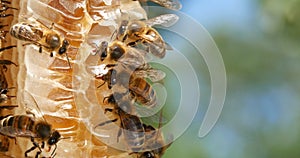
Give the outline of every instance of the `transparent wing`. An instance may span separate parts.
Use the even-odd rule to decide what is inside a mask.
[[[44,121],[46,121],[43,116],[43,114],[39,107],[37,102],[32,94],[31,95],[28,91],[24,90],[23,93],[22,97],[21,95],[22,100],[24,103],[24,107],[27,114],[31,114],[36,118],[38,118]]]
[[[166,75],[165,72],[162,71],[157,69],[151,68],[150,69],[146,69],[145,71],[145,69],[137,70],[134,72],[134,75],[141,78],[147,78],[151,80],[153,82],[157,82],[165,78]]]
[[[146,20],[145,23],[150,26],[159,25],[166,27],[169,27],[175,24],[179,19],[179,17],[177,15],[173,14],[164,14],[159,16]]]
[[[164,124],[168,122],[166,118],[165,117],[161,115],[161,111],[154,107],[153,108],[149,108],[144,106],[139,105],[135,105],[136,111],[138,115],[143,121],[144,124],[151,124],[149,125],[158,124]]]
[[[173,48],[170,44],[165,42],[165,46],[166,50],[173,50]]]
[[[180,10],[182,7],[182,5],[179,0],[148,0],[151,1],[160,5],[169,9],[176,10]]]
[[[147,61],[149,57],[148,53],[145,51],[141,49],[131,48],[133,47],[128,47],[127,52],[126,54],[121,57],[118,61],[118,62],[123,64],[127,67],[131,67],[129,68],[134,69],[141,67],[145,67],[143,66],[147,65]]]

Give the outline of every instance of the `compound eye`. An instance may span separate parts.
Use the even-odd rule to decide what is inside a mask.
[[[141,157],[142,158],[154,158],[154,156],[152,152],[146,151],[148,152],[144,152]]]
[[[48,144],[50,145],[54,145],[57,141],[58,140],[52,137],[48,140]]]

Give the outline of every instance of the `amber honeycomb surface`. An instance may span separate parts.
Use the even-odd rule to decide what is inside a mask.
[[[146,14],[140,5],[138,1],[122,0],[16,0],[12,0],[12,6],[20,9],[11,11],[15,16],[4,19],[11,25],[20,22],[25,22],[32,17],[48,28],[54,22],[54,29],[60,33],[62,37],[70,41],[70,46],[67,52],[71,62],[71,69],[69,66],[65,56],[56,55],[52,58],[46,50],[39,54],[38,46],[32,45],[22,46],[25,42],[8,37],[5,43],[1,42],[1,47],[15,44],[19,47],[1,54],[1,59],[8,59],[18,64],[18,67],[10,66],[6,75],[10,87],[16,87],[9,92],[18,98],[9,100],[6,104],[17,104],[20,106],[12,110],[1,110],[1,115],[13,114],[25,114],[25,106],[39,111],[43,114],[46,121],[51,124],[53,128],[59,131],[65,139],[59,141],[55,157],[71,157],[75,158],[90,157],[132,157],[126,152],[115,149],[106,144],[116,144],[116,132],[111,132],[114,127],[105,128],[99,131],[95,131],[93,127],[103,119],[104,115],[102,109],[98,104],[102,102],[103,96],[110,94],[104,86],[100,89],[95,89],[95,85],[99,84],[91,75],[89,67],[98,64],[98,59],[90,53],[96,48],[93,44],[105,40],[110,40],[112,35],[124,13],[132,19],[146,19]],[[8,152],[0,153],[0,157],[24,157],[24,152],[32,146],[29,138],[16,138],[16,140],[10,140],[10,144]],[[31,100],[24,99],[24,92],[27,92],[34,97],[38,106],[38,110]],[[43,151],[41,156],[49,157],[52,152]],[[31,152],[30,156],[34,157],[36,152]]]

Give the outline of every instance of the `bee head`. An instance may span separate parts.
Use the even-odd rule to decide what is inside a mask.
[[[69,44],[69,41],[65,39],[64,38],[62,45],[59,49],[58,54],[62,55],[63,54],[67,51],[67,48]]]
[[[53,145],[57,143],[60,139],[61,136],[59,132],[58,131],[54,131],[49,138],[47,143],[49,144],[47,145]]]
[[[110,55],[112,59],[113,60],[117,61],[118,60],[123,56],[124,53],[125,55],[125,51],[126,52],[124,47],[123,47],[121,43],[117,42],[115,43],[111,46],[109,47],[110,53]]]

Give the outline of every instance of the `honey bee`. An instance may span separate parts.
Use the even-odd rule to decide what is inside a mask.
[[[1,123],[0,128],[0,133],[7,136],[15,138],[16,137],[28,137],[30,138],[32,143],[33,143],[33,147],[32,147],[25,152],[25,157],[28,157],[28,153],[32,151],[37,148],[40,150],[36,153],[36,158],[41,153],[41,149],[42,147],[43,149],[45,144],[44,141],[46,141],[49,146],[55,145],[55,149],[51,155],[53,155],[57,147],[56,143],[59,141],[61,136],[58,131],[53,130],[51,129],[51,125],[46,122],[42,121],[37,121],[32,117],[25,115],[8,115],[0,118]],[[41,148],[40,146],[34,139],[38,139],[42,141]]]
[[[26,157],[28,157],[28,153],[29,153],[37,148],[40,150],[37,152],[35,157],[37,158],[42,151],[45,145],[45,141],[46,141],[48,146],[49,146],[49,151],[51,150],[51,146],[54,144],[55,148],[51,154],[51,158],[54,155],[56,150],[58,141],[62,139],[60,133],[57,131],[52,129],[51,125],[44,120],[37,120],[37,119],[33,113],[30,113],[34,116],[33,117],[29,115],[11,115],[1,116],[0,119],[0,133],[7,136],[12,138],[21,137],[30,138],[30,139],[33,144],[33,146],[27,150],[26,149],[25,156]],[[41,145],[37,142],[37,141],[41,141]],[[35,101],[34,99],[34,103],[36,103]],[[29,113],[31,112],[26,111]]]
[[[152,87],[145,79],[141,78],[134,78],[130,80],[129,85],[129,89],[131,93],[137,102],[144,106],[146,106],[150,108],[157,105],[157,102],[156,93]]]
[[[56,51],[59,55],[66,54],[66,57],[70,67],[71,67],[70,64],[69,59],[66,52],[67,52],[67,48],[69,45],[69,41],[65,39],[63,41],[61,38],[58,32],[57,32],[52,29],[54,24],[54,23],[51,24],[53,25],[49,28],[31,18],[26,22],[21,22],[13,25],[10,30],[10,34],[17,39],[29,42],[31,43],[22,44],[25,45],[34,44],[38,46],[39,46],[39,50],[40,54],[42,52],[42,48],[46,48],[50,52],[50,56],[53,57],[53,52]]]
[[[180,10],[182,7],[181,2],[180,4],[179,0],[138,0],[142,2],[150,1],[158,4],[169,9],[176,10]]]
[[[167,144],[166,143],[163,138],[162,134],[159,129],[156,129],[153,127],[152,126],[143,124],[143,127],[145,131],[145,135],[146,139],[145,144],[144,142],[143,152],[137,152],[137,158],[161,158],[165,151],[170,147],[171,143]],[[171,136],[169,139],[173,139]]]
[[[108,42],[107,41],[103,41],[100,45],[100,47],[96,50],[100,57],[101,62],[102,61],[107,60],[109,64],[105,67],[112,67],[118,64],[120,64],[124,67],[129,68],[127,69],[133,70],[138,69],[136,68],[143,69],[149,67],[148,63],[147,62],[147,57],[146,52],[133,48],[129,47],[125,44],[122,42],[118,41],[114,41],[108,44]]]
[[[168,27],[169,26],[173,25],[180,18],[174,14],[164,14],[151,19],[145,21],[137,20],[127,21],[129,20],[123,20],[120,25],[117,32],[116,37],[116,39],[124,43],[129,46],[138,48],[150,53],[157,57],[162,58],[165,56],[166,50],[172,50],[172,47],[167,44],[163,39],[162,37],[152,26],[156,25],[160,25]]]
[[[105,82],[99,86],[102,86],[106,81],[108,85],[109,90],[110,89],[114,86],[119,89],[125,89],[125,93],[127,89],[129,93],[130,93],[132,98],[139,103],[150,108],[155,106],[157,104],[156,93],[150,84],[143,78],[135,75],[135,72],[131,73],[123,69],[117,69],[121,67],[116,67],[110,69],[107,74],[98,76],[96,74],[96,79],[101,79]]]
[[[118,98],[118,100],[122,98],[124,94],[119,93],[115,93],[104,99],[106,99],[108,104],[112,104],[114,106],[112,109],[108,108],[105,109],[105,113],[108,112],[113,112],[119,116],[120,122],[120,127],[121,127],[118,133],[118,140],[122,133],[124,134],[124,138],[126,143],[132,152],[135,152],[140,151],[143,145],[145,140],[144,129],[141,121],[140,118],[134,115],[129,114],[128,112],[132,111],[132,103],[128,100],[124,99],[120,102],[117,103],[115,98]],[[115,122],[119,119],[117,118],[115,119],[106,121],[97,125],[95,128],[99,126],[103,126],[109,123]]]

